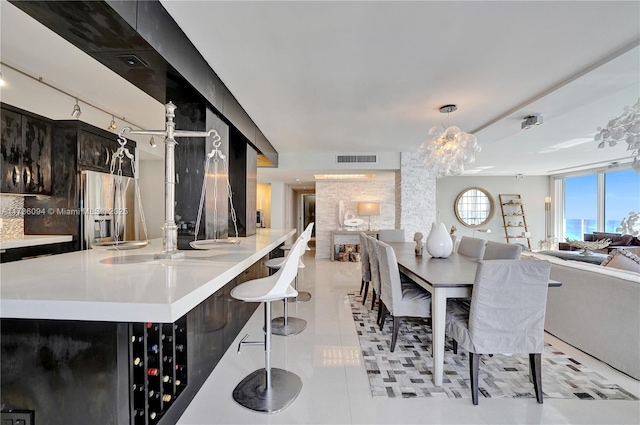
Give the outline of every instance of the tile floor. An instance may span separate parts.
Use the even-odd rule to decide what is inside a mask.
[[[305,268],[300,270],[299,288],[310,292],[314,295],[310,302],[290,304],[290,315],[308,320],[308,328],[298,336],[287,337],[273,336],[272,366],[294,371],[303,381],[303,388],[297,399],[283,411],[272,415],[253,412],[237,404],[230,396],[236,384],[251,372],[263,366],[264,352],[261,346],[244,346],[241,354],[236,353],[237,342],[248,332],[253,340],[261,338],[263,311],[260,306],[179,420],[179,425],[216,424],[491,424],[640,424],[640,401],[593,401],[545,399],[543,406],[530,399],[480,399],[479,406],[473,406],[469,399],[394,399],[371,396],[347,296],[348,291],[358,290],[360,285],[360,263],[331,262],[327,259],[315,259],[311,250],[304,258]],[[546,335],[551,343],[637,396],[640,396],[640,383],[550,336]],[[274,318],[282,313],[282,303],[274,303]]]

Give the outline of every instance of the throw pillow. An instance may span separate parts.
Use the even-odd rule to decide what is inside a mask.
[[[622,249],[615,249],[601,264],[602,266],[615,268],[630,271],[636,272],[640,273],[640,257],[636,255],[629,251]]]
[[[634,236],[630,235],[622,235],[614,241],[609,245],[612,246],[628,246],[632,245],[632,242],[634,238]]]

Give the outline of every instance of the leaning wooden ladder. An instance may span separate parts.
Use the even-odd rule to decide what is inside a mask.
[[[530,250],[531,249],[530,236],[525,214],[524,205],[520,194],[500,194],[499,197],[503,221],[503,226],[507,243],[509,243],[513,240],[525,239]],[[515,228],[522,229],[521,234],[519,235],[514,235],[509,233],[509,229],[513,229]],[[519,221],[515,222],[514,223],[514,219]]]

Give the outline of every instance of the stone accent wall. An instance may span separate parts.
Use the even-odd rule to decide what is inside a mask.
[[[344,201],[345,209],[354,213],[356,217],[362,218],[365,222],[362,228],[366,229],[368,224],[368,217],[357,216],[357,202],[381,202],[381,215],[371,217],[371,229],[395,228],[395,217],[396,193],[394,179],[386,180],[354,181],[316,181],[316,258],[330,258],[331,230],[338,230],[338,205],[340,200]]]
[[[24,207],[24,197],[20,196],[12,196],[4,195],[0,197],[0,239],[5,241],[10,240],[24,239],[24,215],[20,213]]]
[[[436,206],[436,178],[423,166],[421,157],[416,153],[401,153],[401,169],[396,175],[396,189],[399,194],[397,205],[400,211],[396,220],[396,227],[404,229],[408,239],[412,240],[415,232],[422,232],[425,240],[437,215]]]

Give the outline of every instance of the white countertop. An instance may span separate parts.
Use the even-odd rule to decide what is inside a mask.
[[[24,235],[23,239],[9,240],[0,240],[0,249],[6,250],[8,249],[33,246],[67,242],[72,241],[72,235]]]
[[[258,229],[256,235],[244,238],[239,245],[223,245],[207,251],[201,250],[185,251],[186,258],[170,260],[154,260],[154,254],[162,252],[162,240],[152,240],[148,246],[140,249],[120,251],[95,249],[7,263],[0,265],[0,318],[15,318],[125,322],[174,322],[196,306],[280,244],[295,234],[295,230]]]

